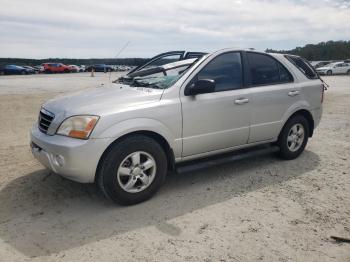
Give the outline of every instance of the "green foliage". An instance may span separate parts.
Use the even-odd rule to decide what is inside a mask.
[[[267,49],[266,52],[275,53],[287,53],[297,55],[302,57],[310,61],[335,60],[341,60],[350,59],[350,41],[329,41],[327,42],[323,42],[316,44],[310,44],[290,50],[279,50]]]
[[[287,53],[291,54],[298,55],[310,61],[333,60],[339,60],[350,59],[350,41],[329,41],[327,42],[323,42],[316,44],[309,44],[303,47],[297,47],[291,50],[280,50],[266,49],[266,52],[281,53]],[[8,64],[25,65],[31,65],[29,66],[40,65],[46,62],[54,62],[66,64],[85,65],[101,64],[116,65],[122,65],[137,66],[146,63],[150,59],[142,58],[121,58],[85,59],[54,58],[42,59],[33,59],[11,58],[0,58],[0,66]]]

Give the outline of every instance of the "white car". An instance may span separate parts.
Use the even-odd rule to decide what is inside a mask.
[[[331,63],[322,67],[317,68],[316,70],[318,74],[323,75],[343,74],[350,74],[350,63],[340,62],[333,62],[335,63]]]

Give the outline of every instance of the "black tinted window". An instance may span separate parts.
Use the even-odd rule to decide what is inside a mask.
[[[292,63],[307,77],[311,79],[315,79],[319,78],[317,74],[313,68],[308,62],[303,59],[299,57],[295,56],[286,55],[285,57]]]
[[[251,78],[251,85],[263,85],[281,83],[291,82],[293,80],[291,75],[285,67],[281,65],[281,64],[271,57],[267,55],[256,53],[247,53],[247,58],[249,62],[249,67]]]
[[[223,91],[237,89],[241,88],[242,84],[242,73],[241,58],[240,53],[226,53],[221,55],[220,55],[215,58],[211,61],[201,70],[197,76],[199,80],[202,79],[211,79],[215,81],[216,86],[214,91]]]
[[[293,78],[288,70],[283,66],[279,63],[278,62],[279,70],[280,82],[292,82],[293,80]]]

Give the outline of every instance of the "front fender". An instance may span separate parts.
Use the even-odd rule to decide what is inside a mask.
[[[130,133],[140,131],[148,131],[156,133],[160,135],[167,141],[169,145],[173,150],[176,157],[181,155],[182,147],[181,139],[175,137],[166,125],[159,121],[154,119],[148,118],[136,118],[132,119],[124,120],[113,125],[108,128],[93,138],[99,139],[99,138],[103,139],[107,138],[111,139],[111,143],[121,137]]]

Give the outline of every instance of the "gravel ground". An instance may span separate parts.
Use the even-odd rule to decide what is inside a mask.
[[[109,81],[109,74],[99,73],[93,79],[87,73],[63,75],[4,76],[0,78],[0,249],[0,261],[227,261],[350,261],[350,244],[333,242],[331,235],[350,237],[350,76],[324,77],[330,85],[324,104],[324,113],[321,123],[303,154],[294,161],[281,161],[271,154],[234,162],[206,169],[177,174],[169,174],[166,183],[157,195],[149,201],[132,207],[121,207],[104,200],[95,190],[94,186],[75,183],[52,174],[35,161],[30,152],[28,132],[37,115],[42,102],[59,94],[81,89]]]

